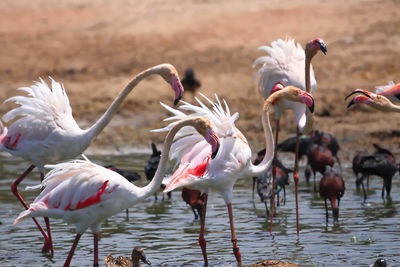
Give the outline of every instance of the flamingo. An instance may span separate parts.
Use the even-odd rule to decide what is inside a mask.
[[[211,159],[216,156],[219,146],[219,141],[208,120],[201,117],[195,117],[179,121],[168,133],[164,145],[160,163],[154,178],[146,187],[138,187],[127,181],[124,177],[113,171],[88,161],[78,160],[48,166],[53,169],[47,174],[40,187],[44,188],[28,209],[20,213],[14,223],[14,225],[29,217],[42,216],[62,219],[67,223],[75,225],[77,234],[64,266],[69,266],[76,247],[82,234],[90,227],[93,233],[94,243],[94,266],[98,266],[98,235],[100,231],[101,221],[143,200],[154,193],[160,186],[166,172],[169,151],[174,137],[180,128],[187,126],[193,126],[199,133],[199,137],[206,139],[206,144],[211,144]]]
[[[314,94],[316,87],[316,82],[313,70],[311,66],[311,60],[320,49],[325,55],[327,51],[325,42],[321,38],[317,38],[308,42],[304,51],[299,43],[296,45],[293,39],[284,40],[280,39],[272,42],[270,47],[266,46],[259,47],[259,50],[264,51],[270,56],[262,56],[255,60],[253,64],[253,68],[262,63],[261,68],[257,71],[256,76],[260,76],[258,84],[258,89],[265,99],[274,92],[281,89],[286,86],[292,85],[310,93]],[[311,132],[313,121],[311,113],[307,112],[305,106],[298,103],[293,103],[289,101],[280,101],[280,105],[275,105],[276,127],[275,144],[278,144],[279,123],[281,114],[288,109],[292,109],[295,115],[297,124],[296,133],[296,142],[295,165],[293,176],[295,184],[297,235],[299,234],[298,197],[298,151],[300,131],[306,133]],[[273,215],[274,202],[272,198],[271,205],[271,209],[270,232],[272,235]],[[275,145],[274,152],[275,156],[273,165],[276,166],[277,147]],[[276,175],[273,167],[273,185],[275,185]],[[274,195],[274,186],[272,186],[272,195]]]
[[[193,113],[189,114],[162,104],[174,116],[165,120],[172,120],[181,119],[193,116],[204,116],[208,118],[221,141],[220,153],[214,160],[210,162],[210,149],[198,135],[188,129],[183,129],[172,147],[171,159],[176,159],[179,166],[170,178],[164,192],[168,192],[179,187],[186,187],[199,190],[204,193],[204,204],[199,239],[199,243],[202,250],[205,266],[208,262],[204,232],[208,194],[208,189],[213,188],[222,195],[227,207],[230,224],[233,250],[237,262],[241,265],[241,256],[237,242],[232,211],[232,198],[234,182],[240,177],[252,177],[261,175],[270,167],[273,155],[274,142],[269,121],[269,111],[271,106],[285,100],[300,102],[307,105],[313,111],[314,103],[311,94],[292,86],[289,86],[276,92],[266,99],[262,112],[262,122],[265,134],[266,148],[266,153],[259,165],[254,165],[251,160],[251,150],[245,137],[236,127],[234,123],[238,117],[238,113],[231,115],[228,105],[224,100],[224,108],[216,95],[217,104],[213,102],[203,95],[206,100],[212,105],[213,109],[211,110],[197,98],[196,99],[200,106],[196,106],[183,101],[184,105],[178,108]],[[176,121],[166,127],[154,131],[168,131]]]
[[[333,218],[335,222],[339,220],[339,212],[340,198],[344,195],[345,189],[345,184],[343,179],[341,175],[333,168],[327,166],[322,178],[321,178],[319,186],[319,192],[320,196],[324,198],[325,203],[326,215],[326,220],[328,223],[328,214],[327,199],[329,199],[331,203]],[[337,205],[336,203],[337,200]]]
[[[148,265],[151,265],[151,263],[146,257],[143,249],[139,247],[134,247],[133,252],[132,250],[131,258],[127,257],[119,256],[118,257],[114,259],[114,257],[110,254],[106,255],[105,258],[106,267],[141,267],[140,261]]]
[[[2,117],[4,122],[13,121],[9,130],[0,122],[0,150],[6,151],[15,156],[21,157],[32,164],[18,179],[12,183],[11,188],[13,193],[27,210],[29,208],[18,191],[17,187],[21,182],[36,166],[39,170],[42,181],[44,176],[44,165],[50,163],[73,158],[79,155],[88,147],[91,142],[107,125],[123,101],[137,84],[146,77],[153,74],[158,74],[167,82],[171,84],[175,94],[175,105],[181,99],[184,90],[180,82],[176,69],[170,64],[161,64],[150,68],[136,75],[120,93],[100,119],[88,129],[82,130],[74,120],[67,95],[63,86],[51,78],[51,90],[43,79],[29,87],[23,87],[18,89],[26,92],[29,96],[16,96],[9,98],[4,102],[14,102],[20,106],[9,111]],[[51,238],[49,221],[45,218],[47,234],[34,217],[33,220],[46,240],[41,251],[54,253]]]

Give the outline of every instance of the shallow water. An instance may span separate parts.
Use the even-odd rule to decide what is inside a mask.
[[[269,234],[269,222],[265,217],[265,208],[256,195],[255,205],[251,199],[251,179],[241,179],[236,183],[233,201],[233,210],[238,243],[242,256],[243,264],[250,264],[265,259],[273,258],[292,262],[305,266],[369,266],[378,256],[388,259],[388,266],[400,265],[400,228],[398,210],[400,206],[400,182],[397,175],[393,178],[392,199],[384,204],[381,198],[382,179],[378,177],[371,177],[367,203],[362,203],[362,193],[356,191],[354,179],[349,165],[344,168],[344,178],[346,182],[346,192],[341,202],[339,223],[334,224],[331,217],[327,224],[325,220],[324,202],[318,195],[312,192],[312,185],[307,185],[304,181],[302,168],[299,185],[300,237],[296,236],[296,221],[293,183],[288,187],[286,205],[278,207],[273,230],[275,236],[273,240]],[[194,217],[190,207],[184,203],[179,192],[173,192],[172,199],[155,202],[153,197],[149,197],[147,201],[130,208],[129,218],[122,212],[103,223],[101,237],[99,244],[99,260],[102,267],[104,256],[108,254],[129,256],[134,246],[141,246],[154,266],[203,266],[201,251],[197,243],[200,223]],[[0,155],[0,204],[0,266],[61,266],[65,260],[75,235],[74,227],[67,225],[60,220],[51,220],[55,253],[54,257],[50,259],[40,253],[43,241],[41,235],[30,219],[14,226],[13,221],[23,209],[10,191],[10,185],[14,179],[28,167],[28,163],[16,158]],[[215,191],[209,193],[206,223],[206,232],[207,248],[210,266],[237,266],[231,247],[229,224],[225,203]],[[145,183],[143,168],[148,155],[140,154],[122,156],[113,156],[89,157],[93,161],[100,163],[110,163],[139,172],[142,176],[141,184]],[[93,238],[88,231],[82,236],[70,266],[92,266]],[[30,204],[38,192],[22,190],[27,185],[36,185],[39,180],[39,174],[35,172],[24,180],[20,188],[23,196]],[[290,164],[290,159],[284,163]]]

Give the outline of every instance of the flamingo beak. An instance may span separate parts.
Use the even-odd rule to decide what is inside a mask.
[[[220,145],[219,139],[215,132],[210,128],[207,128],[206,133],[206,138],[205,138],[207,142],[211,145],[212,149],[211,159],[214,159],[216,156],[218,152]]]
[[[327,47],[325,43],[322,39],[318,39],[318,43],[321,51],[326,55],[327,51]]]
[[[360,93],[366,96],[367,97],[371,98],[370,92],[366,91],[362,89],[357,89],[353,91],[350,94],[345,97],[345,100],[351,96],[357,93]]]
[[[184,92],[184,88],[181,83],[178,77],[174,76],[172,76],[171,85],[173,89],[175,92],[175,96],[174,105],[177,105],[182,97],[182,96]]]
[[[300,90],[301,102],[306,104],[312,114],[314,111],[314,100],[311,94],[308,93],[304,91]]]
[[[349,108],[353,105],[355,104],[354,98],[348,103],[347,108]]]

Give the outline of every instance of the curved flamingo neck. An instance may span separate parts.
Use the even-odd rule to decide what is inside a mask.
[[[140,188],[136,188],[136,199],[139,198],[145,198],[153,194],[159,189],[165,175],[168,161],[169,153],[174,137],[181,128],[187,126],[195,126],[194,117],[189,119],[183,120],[174,125],[168,133],[165,140],[161,155],[160,161],[154,177],[149,184],[144,187]],[[140,194],[137,194],[138,190]]]
[[[391,101],[390,104],[385,107],[387,107],[387,111],[396,112],[400,112],[400,106],[398,105],[393,104]]]
[[[271,166],[273,158],[274,153],[273,148],[274,150],[274,143],[272,131],[269,118],[269,111],[274,102],[278,99],[279,92],[276,92],[269,97],[264,103],[262,114],[262,123],[264,131],[266,148],[266,152],[262,161],[257,165],[250,163],[249,170],[249,175],[253,177],[261,175],[263,173]]]
[[[88,129],[85,134],[90,142],[94,138],[107,126],[111,119],[115,114],[118,108],[131,91],[135,88],[138,83],[145,78],[153,74],[160,74],[161,69],[166,64],[162,64],[147,69],[136,75],[125,87],[119,94],[109,107],[105,113],[97,120],[95,124]]]
[[[306,48],[305,55],[305,88],[308,93],[312,94],[311,85],[311,61],[315,53],[310,52],[310,51],[311,50]],[[312,131],[313,125],[313,116],[310,111],[306,108],[306,123],[303,129],[301,130],[305,133],[308,133]]]

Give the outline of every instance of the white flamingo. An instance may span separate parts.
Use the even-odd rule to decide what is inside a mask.
[[[15,225],[28,217],[43,216],[62,219],[68,223],[75,224],[77,235],[63,267],[69,266],[77,244],[82,234],[90,227],[93,233],[94,243],[94,266],[98,266],[98,235],[102,221],[107,218],[123,210],[128,208],[154,194],[158,190],[165,175],[169,152],[173,138],[180,128],[187,126],[193,126],[198,132],[200,138],[205,138],[214,158],[219,148],[219,141],[208,120],[199,117],[179,121],[169,132],[165,140],[160,162],[154,178],[149,184],[142,188],[138,187],[127,181],[124,177],[113,171],[87,161],[80,160],[49,166],[53,168],[46,176],[41,185],[44,189],[30,206],[28,210],[23,211],[15,221]]]
[[[16,96],[9,98],[4,102],[14,102],[20,106],[11,110],[3,116],[4,123],[13,121],[9,130],[0,123],[0,149],[13,155],[21,157],[32,164],[11,186],[12,191],[27,210],[28,207],[19,193],[17,187],[22,180],[36,167],[40,170],[42,180],[44,173],[43,165],[73,158],[82,153],[96,136],[106,127],[122,102],[139,82],[146,77],[153,74],[159,74],[166,82],[171,83],[172,87],[175,92],[175,105],[179,101],[184,90],[180,82],[176,69],[171,64],[161,64],[150,68],[136,75],[120,93],[100,119],[90,128],[84,130],[80,128],[74,119],[67,95],[62,85],[51,78],[52,89],[42,80],[29,87],[18,88],[26,92],[29,96]],[[45,217],[48,235],[42,228],[37,220],[32,218],[45,238],[45,242],[42,251],[53,253],[49,222]]]
[[[273,155],[273,144],[272,131],[270,126],[268,113],[271,105],[278,104],[281,99],[304,103],[313,110],[313,98],[310,94],[293,86],[289,86],[269,96],[263,107],[262,118],[266,144],[266,154],[259,165],[253,165],[251,158],[251,150],[245,137],[236,127],[234,123],[238,117],[238,113],[231,115],[228,106],[224,100],[225,110],[217,97],[217,104],[203,96],[212,106],[212,111],[196,97],[196,99],[200,106],[195,106],[186,102],[178,108],[192,113],[187,115],[179,110],[163,105],[168,110],[175,115],[167,120],[183,119],[193,116],[205,116],[211,123],[221,142],[219,153],[214,160],[210,160],[211,150],[205,141],[191,129],[182,129],[171,149],[171,158],[180,163],[178,168],[170,178],[164,192],[168,192],[179,187],[187,187],[204,191],[204,204],[199,240],[203,255],[205,265],[209,265],[206,250],[206,242],[204,236],[204,231],[208,193],[208,188],[215,188],[223,197],[228,209],[234,254],[238,263],[241,264],[241,255],[237,244],[232,211],[232,198],[234,182],[240,177],[251,177],[260,175],[270,166]],[[177,122],[173,122],[165,128],[155,131],[163,131],[168,130]]]
[[[280,39],[272,42],[270,47],[266,46],[259,47],[259,50],[266,52],[270,56],[262,56],[255,60],[253,64],[253,68],[261,64],[261,68],[257,72],[255,77],[259,76],[258,89],[265,99],[272,93],[289,85],[295,86],[314,95],[316,87],[316,82],[313,70],[311,64],[311,60],[320,49],[325,55],[327,51],[325,42],[322,39],[318,38],[308,42],[304,51],[299,43],[295,44],[293,39],[284,40]],[[279,105],[275,105],[276,127],[274,158],[273,165],[276,166],[277,150],[279,127],[280,117],[283,112],[288,109],[293,110],[297,122],[296,145],[294,176],[295,187],[297,234],[299,234],[298,195],[298,151],[300,131],[307,133],[311,131],[313,122],[312,115],[306,110],[305,106],[299,103],[294,103],[290,101],[280,101]],[[272,233],[274,206],[274,200],[272,197],[271,206],[270,233]],[[273,178],[272,195],[274,195],[274,190],[276,177],[275,166],[272,170]]]

